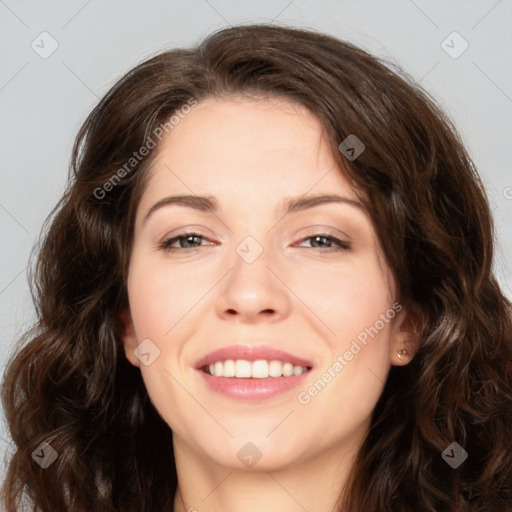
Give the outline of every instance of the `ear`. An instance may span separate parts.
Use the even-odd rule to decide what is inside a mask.
[[[138,344],[130,312],[126,309],[121,312],[118,317],[121,330],[121,340],[124,347],[125,355],[129,362],[136,367],[140,367],[140,360],[135,356],[134,351]]]
[[[392,365],[403,366],[410,363],[419,349],[421,334],[420,336],[419,322],[411,313],[409,309],[403,307],[396,316],[392,329],[392,336],[390,346],[390,361]],[[400,353],[401,357],[399,357],[399,351],[406,351]]]

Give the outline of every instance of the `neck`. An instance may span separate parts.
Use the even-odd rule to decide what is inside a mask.
[[[337,505],[354,464],[357,451],[344,449],[330,450],[318,455],[313,459],[298,461],[292,465],[277,469],[262,470],[258,471],[256,464],[252,469],[242,470],[238,468],[220,466],[199,455],[178,439],[174,439],[175,457],[179,483],[174,503],[174,512],[200,512],[204,510],[211,512],[259,512],[263,510],[278,510],[282,512],[302,512],[306,511],[339,512]]]

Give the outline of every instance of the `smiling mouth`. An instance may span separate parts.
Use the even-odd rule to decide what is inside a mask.
[[[246,378],[258,379],[299,376],[311,370],[311,366],[298,366],[288,362],[284,362],[277,360],[260,360],[250,361],[242,359],[232,360],[218,361],[215,363],[201,367],[202,372],[214,377],[223,377],[239,379]]]

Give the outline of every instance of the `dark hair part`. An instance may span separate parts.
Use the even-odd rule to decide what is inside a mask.
[[[512,495],[512,329],[509,305],[492,274],[493,226],[488,203],[480,179],[453,126],[426,93],[397,67],[383,63],[356,46],[316,32],[265,25],[249,25],[220,30],[195,48],[168,50],[138,65],[115,84],[85,121],[75,142],[69,188],[47,220],[31,286],[39,322],[27,333],[6,371],[2,399],[15,448],[3,489],[6,511],[15,511],[25,496],[35,511],[90,511],[156,512],[172,509],[177,480],[173,462],[172,433],[150,402],[139,371],[126,361],[120,340],[119,313],[128,307],[126,278],[132,244],[134,215],[155,150],[125,174],[118,171],[161,125],[190,100],[233,95],[285,97],[306,107],[322,121],[336,158],[364,199],[398,288],[401,302],[416,312],[421,330],[421,345],[411,364],[392,368],[342,501],[350,512],[509,511]],[[442,458],[440,453],[455,440],[470,453],[468,459],[454,470]],[[353,133],[367,146],[358,158],[350,162],[338,149],[338,144]],[[41,442],[48,442],[60,456],[44,470],[30,456]],[[116,174],[123,177],[104,194],[97,193]]]

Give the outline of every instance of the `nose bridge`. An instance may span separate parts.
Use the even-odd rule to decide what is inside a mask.
[[[217,305],[219,315],[236,313],[241,316],[252,319],[261,312],[283,315],[287,308],[286,292],[283,285],[270,269],[276,265],[272,263],[272,250],[258,241],[253,235],[248,235],[239,242],[235,248],[235,253],[230,261],[231,270],[227,275],[221,287]]]

